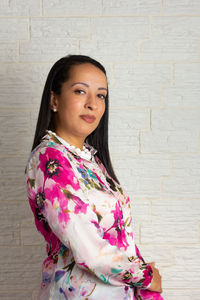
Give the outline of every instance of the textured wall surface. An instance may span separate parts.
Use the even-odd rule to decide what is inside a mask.
[[[31,148],[42,92],[48,72],[55,61],[67,54],[82,54],[89,55],[100,61],[107,70],[110,98],[109,142],[111,155],[117,176],[131,198],[134,223],[135,240],[146,262],[155,261],[162,276],[163,296],[165,300],[195,300],[200,299],[200,167],[200,0],[194,0],[69,0],[21,0],[15,1],[1,0],[0,5],[0,129],[0,162],[0,227],[0,299],[11,300],[35,299],[41,280],[41,266],[45,256],[45,242],[34,226],[33,216],[26,198],[26,192],[24,182],[24,167]]]

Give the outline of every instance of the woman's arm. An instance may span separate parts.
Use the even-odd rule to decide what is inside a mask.
[[[48,222],[51,229],[64,245],[71,248],[75,260],[78,266],[89,271],[106,283],[117,286],[128,285],[132,287],[136,286],[146,290],[151,284],[153,277],[152,269],[150,265],[145,263],[138,257],[128,256],[126,251],[121,250],[116,246],[111,244],[104,237],[104,229],[99,225],[97,215],[92,209],[89,203],[85,197],[78,180],[69,161],[62,152],[57,149],[49,147],[43,147],[32,157],[27,166],[27,188],[30,201],[35,201],[41,212]]]

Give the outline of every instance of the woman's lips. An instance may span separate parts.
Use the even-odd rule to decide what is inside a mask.
[[[90,117],[86,115],[81,115],[80,117],[87,122],[90,123],[94,122],[96,118],[94,117]]]

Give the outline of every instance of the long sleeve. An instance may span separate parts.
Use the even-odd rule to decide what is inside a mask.
[[[133,287],[139,287],[142,289],[146,289],[150,286],[153,276],[152,270],[151,266],[145,263],[137,256],[129,256],[125,250],[119,248],[107,239],[104,229],[100,226],[98,217],[81,188],[79,181],[68,158],[62,152],[57,149],[49,147],[45,147],[40,149],[30,160],[26,170],[29,199],[34,199],[35,203],[41,214],[44,217],[52,231],[66,247],[70,248],[73,254],[76,264],[81,268],[91,273],[104,282],[112,285],[119,286],[125,285]]]

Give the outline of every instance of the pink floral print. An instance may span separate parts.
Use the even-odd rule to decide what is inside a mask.
[[[43,236],[46,242],[46,250],[47,256],[42,265],[42,282],[37,298],[43,300],[50,299],[54,300],[61,299],[109,300],[148,299],[163,299],[160,293],[152,292],[148,290],[153,277],[152,268],[143,259],[135,242],[132,227],[132,219],[130,205],[130,199],[124,192],[121,186],[109,176],[105,168],[96,154],[92,160],[82,158],[69,149],[47,130],[40,143],[32,152],[28,159],[26,167],[26,183],[28,200],[34,216],[36,228]],[[89,144],[85,143],[89,150],[98,151]]]

